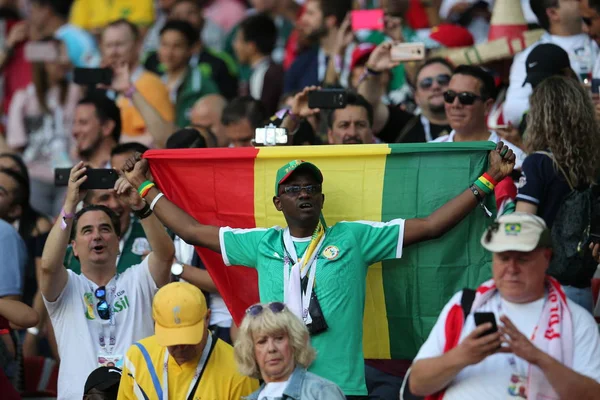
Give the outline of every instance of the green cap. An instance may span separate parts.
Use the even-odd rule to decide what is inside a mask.
[[[276,175],[275,192],[275,196],[278,196],[279,189],[279,185],[287,180],[291,176],[293,172],[305,169],[306,170],[312,173],[317,180],[320,185],[323,181],[323,176],[320,170],[312,163],[301,160],[293,160],[283,166],[278,170]]]

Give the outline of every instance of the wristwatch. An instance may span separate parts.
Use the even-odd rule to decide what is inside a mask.
[[[183,272],[184,264],[179,262],[174,262],[171,267],[171,274],[175,282],[179,281]]]

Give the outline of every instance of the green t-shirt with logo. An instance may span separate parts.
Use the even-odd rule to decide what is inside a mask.
[[[363,335],[363,319],[368,266],[382,260],[400,258],[402,251],[404,220],[398,219],[386,223],[362,221],[338,223],[328,228],[317,258],[315,282],[315,291],[328,327],[327,331],[313,336],[311,342],[318,354],[316,361],[310,366],[309,371],[337,383],[346,395],[367,395],[364,376]],[[241,229],[221,228],[221,254],[226,265],[241,265],[257,268],[260,299],[263,303],[284,300],[284,290],[283,264],[284,250],[283,230],[280,226],[267,229]],[[301,258],[309,242],[295,240],[297,256]]]
[[[117,265],[117,273],[122,273],[130,267],[141,263],[144,255],[151,249],[140,221],[140,220],[132,214],[130,225],[126,233],[121,237],[122,248]],[[64,265],[69,269],[78,274],[81,274],[81,266],[79,260],[75,258],[71,245],[68,246],[64,260]]]

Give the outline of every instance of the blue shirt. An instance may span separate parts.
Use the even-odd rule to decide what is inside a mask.
[[[291,66],[285,73],[284,90],[284,94],[296,92],[303,90],[305,87],[320,84],[318,75],[319,65],[319,48],[316,46],[298,55]]]
[[[94,38],[91,34],[84,30],[71,24],[65,24],[56,31],[54,36],[65,44],[69,58],[74,67],[83,67],[88,68],[97,67],[100,65],[101,57]]]
[[[15,228],[7,222],[0,220],[0,259],[2,259],[0,266],[0,298],[12,295],[22,295],[23,290],[25,266],[27,261],[27,254],[26,247],[24,242]]]

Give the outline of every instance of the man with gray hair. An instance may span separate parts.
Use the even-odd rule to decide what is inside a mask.
[[[596,398],[600,392],[600,337],[597,326],[591,314],[566,297],[560,284],[546,273],[552,254],[550,232],[543,219],[529,213],[515,213],[502,216],[484,233],[481,242],[482,246],[493,253],[492,271],[493,279],[484,283],[475,291],[466,289],[456,294],[444,308],[429,337],[417,354],[403,389],[402,399],[410,392],[416,395],[439,399],[504,399],[508,398],[551,399],[568,398],[587,399]]]

